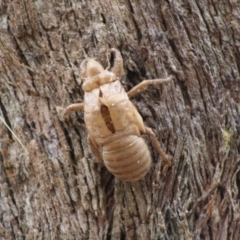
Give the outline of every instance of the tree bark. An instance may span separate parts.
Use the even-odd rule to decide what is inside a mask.
[[[91,1],[3,0],[0,4],[0,115],[0,235],[1,239],[212,239],[240,239],[240,111],[240,57],[240,10],[238,1],[151,0],[145,1],[99,0]],[[144,79],[163,78],[173,74],[174,80],[168,84],[151,87],[133,99],[147,126],[152,128],[165,152],[172,157],[173,166],[164,176],[162,169],[162,161],[146,137],[153,159],[152,168],[144,179],[135,183],[127,183],[114,178],[107,170],[98,165],[87,144],[87,134],[83,120],[83,112],[74,113],[62,121],[56,111],[57,106],[65,107],[71,103],[82,101],[83,97],[79,75],[79,64],[87,57],[96,57],[106,68],[106,51],[113,47],[120,50],[124,60],[125,76],[122,81],[127,91]]]

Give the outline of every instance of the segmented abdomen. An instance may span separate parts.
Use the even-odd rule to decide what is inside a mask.
[[[146,175],[149,170],[151,166],[151,156],[148,148],[143,138],[139,137],[135,135],[128,136],[123,136],[114,141],[103,146],[103,157],[105,165],[112,174],[118,178],[129,182],[133,182],[137,181],[141,179]]]

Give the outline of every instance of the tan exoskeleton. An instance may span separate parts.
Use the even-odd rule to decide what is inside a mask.
[[[91,58],[84,60],[81,65],[81,77],[84,81],[82,87],[85,93],[84,98],[84,103],[72,104],[64,110],[63,115],[67,114],[71,111],[84,110],[84,118],[88,134],[88,142],[94,154],[99,162],[104,164],[110,172],[118,178],[130,182],[138,181],[143,178],[150,169],[152,160],[148,147],[141,135],[145,134],[149,135],[157,151],[167,164],[171,166],[171,162],[163,151],[157,139],[152,130],[144,125],[142,118],[129,98],[141,91],[151,84],[160,84],[170,81],[171,77],[161,79],[145,80],[136,86],[128,92],[125,91],[120,82],[123,72],[123,60],[119,51],[114,48],[109,51],[115,55],[113,66],[109,71],[110,63],[108,59],[109,66],[106,70],[95,60]],[[102,148],[102,153],[99,149]]]

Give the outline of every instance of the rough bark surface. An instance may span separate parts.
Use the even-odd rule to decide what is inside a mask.
[[[240,239],[240,79],[240,1],[174,0],[149,0],[145,1],[131,0],[100,0],[90,1],[68,0],[64,1],[50,0],[1,0],[0,5],[0,118],[5,121],[23,145],[18,142],[12,132],[1,122],[0,129],[0,239],[7,239],[231,239],[236,240]],[[84,125],[82,112],[72,114],[62,122],[56,111],[56,106],[64,107],[83,98],[79,77],[79,63],[87,57],[96,57],[106,66],[105,52],[112,47],[119,49],[124,59],[125,77],[123,81],[127,90],[145,79],[161,78],[173,75],[175,80],[169,84],[151,87],[133,100],[143,117],[146,124],[156,133],[163,148],[173,158],[173,165],[166,175],[162,175],[161,160],[147,139],[153,158],[153,165],[148,175],[138,183],[126,183],[114,178],[111,174],[97,164],[89,150],[86,139],[87,133]]]

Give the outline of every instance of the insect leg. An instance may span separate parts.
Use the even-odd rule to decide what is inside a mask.
[[[67,116],[65,115],[69,114],[69,112],[83,110],[84,108],[84,103],[75,103],[77,104],[72,104],[65,108],[63,112],[63,116]]]
[[[164,160],[166,164],[166,165],[171,166],[171,164],[172,164],[170,159],[169,158],[162,149],[154,133],[151,129],[152,128],[145,127],[145,134],[146,132],[147,136],[148,134],[155,148],[159,154]]]
[[[104,166],[101,155],[100,153],[98,144],[92,139],[90,135],[89,134],[87,139],[89,146],[90,146],[92,151],[97,159],[97,160],[100,164],[100,165]]]
[[[160,84],[168,82],[172,80],[172,76],[162,79],[155,79],[145,80],[140,83],[134,87],[127,93],[129,98],[132,97],[138,93],[144,90],[150,85]]]
[[[114,59],[112,68],[109,70],[112,72],[120,79],[124,73],[123,68],[123,59],[120,52],[116,49],[114,48],[112,48],[107,52],[114,53]],[[110,60],[107,53],[108,68],[107,68],[108,70],[111,65],[110,61],[111,57]]]

